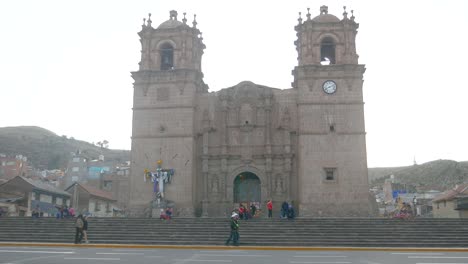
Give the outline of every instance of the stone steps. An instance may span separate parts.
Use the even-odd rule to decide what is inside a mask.
[[[256,219],[240,222],[241,245],[268,246],[327,246],[404,247],[468,247],[468,221],[461,219],[421,219],[407,220],[372,218],[300,218],[293,221],[276,219]],[[163,221],[158,219],[138,218],[89,218],[89,238],[92,243],[131,244],[186,245],[222,245],[229,235],[229,219],[221,218],[177,218],[170,221]],[[0,242],[36,242],[69,243],[73,242],[74,236],[74,219],[64,219],[44,218],[36,219],[15,217],[15,218],[0,218]]]

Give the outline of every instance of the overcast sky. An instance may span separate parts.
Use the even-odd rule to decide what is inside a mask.
[[[57,1],[16,0],[0,2],[0,127],[13,126],[39,126],[61,135],[91,142],[107,139],[111,148],[130,149],[131,139],[133,81],[129,73],[137,70],[141,48],[138,35],[144,18],[151,12],[154,27],[169,19],[169,10],[178,10],[180,20],[185,11],[190,24],[196,12],[198,28],[202,31],[206,48],[202,64],[205,80],[213,92],[249,79],[255,83],[283,89],[290,88],[293,80],[291,71],[297,64],[297,54],[293,43],[296,38],[294,28],[300,11],[304,19],[309,6],[313,17],[318,15],[320,5],[328,5],[330,13],[342,18],[344,4],[350,12],[352,8],[360,26],[357,41],[358,62],[366,65],[364,92],[368,163],[369,167],[412,165],[414,157],[419,164],[438,159],[468,160],[468,105],[468,1],[461,0],[381,1],[251,1],[162,1],[158,0],[106,1],[101,0]]]

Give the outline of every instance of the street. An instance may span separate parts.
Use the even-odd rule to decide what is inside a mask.
[[[0,264],[13,264],[28,263],[41,264],[68,263],[72,264],[85,263],[120,263],[130,263],[134,264],[147,263],[175,264],[190,263],[215,263],[272,264],[350,264],[354,263],[373,264],[468,264],[468,253],[462,252],[439,252],[369,251],[332,251],[258,250],[250,250],[239,248],[220,248],[219,250],[169,249],[101,248],[91,247],[87,248],[83,247],[5,247],[0,247]]]

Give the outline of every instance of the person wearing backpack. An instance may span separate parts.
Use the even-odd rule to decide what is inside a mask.
[[[81,213],[77,218],[75,222],[75,244],[77,244],[81,243],[83,236],[83,230],[84,224],[83,219]]]
[[[83,220],[83,228],[82,230],[83,236],[85,243],[89,243],[88,236],[88,215],[85,215],[82,220]]]

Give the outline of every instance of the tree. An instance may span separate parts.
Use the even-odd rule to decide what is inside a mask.
[[[108,148],[109,144],[110,143],[106,140],[102,140],[104,141],[100,141],[95,144],[101,148],[101,149],[106,148]]]

